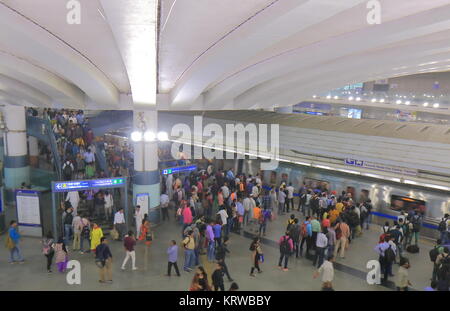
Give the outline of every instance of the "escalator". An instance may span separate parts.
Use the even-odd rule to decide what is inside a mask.
[[[39,140],[49,145],[52,154],[53,162],[57,180],[62,180],[62,163],[61,158],[59,154],[55,135],[54,134],[50,120],[31,116],[27,116],[27,135],[35,137]]]

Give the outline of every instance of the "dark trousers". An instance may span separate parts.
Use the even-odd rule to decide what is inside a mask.
[[[299,245],[300,241],[296,240],[298,241],[293,241],[294,247],[294,252],[295,254],[297,259],[299,256]]]
[[[318,247],[316,249],[315,259],[314,257],[313,265],[315,266],[318,260],[318,264],[317,267],[319,267],[323,264],[325,251],[326,248]]]
[[[54,251],[50,252],[49,254],[45,255],[47,259],[47,270],[51,270],[52,260],[54,256]]]
[[[290,198],[292,199],[287,199],[287,202],[288,210],[289,212],[289,207],[290,205],[293,212],[294,210],[294,198]]]
[[[313,230],[312,235],[312,239],[311,243],[312,249],[316,249],[316,244],[318,232],[314,232]]]
[[[224,284],[225,283],[221,283],[219,284],[212,284],[214,285],[214,289],[215,291],[219,291],[220,288],[221,291],[225,291]]]
[[[303,246],[306,241],[306,254],[309,255],[310,248],[311,242],[311,237],[307,236],[303,236],[300,245],[300,256],[302,255],[303,251]]]
[[[255,269],[258,269],[256,270],[261,271],[259,265],[259,254],[257,254],[255,255],[254,266],[252,266],[251,270],[251,274],[253,274]]]
[[[170,220],[168,212],[168,208],[161,208],[162,212],[162,220],[164,221],[167,220],[165,219]]]
[[[279,263],[278,266],[281,267],[282,265],[283,257],[284,259],[284,268],[287,269],[288,262],[289,256],[289,254],[284,253],[280,253]]]
[[[220,262],[222,267],[223,271],[227,277],[229,281],[230,280],[232,279],[230,275],[226,264],[223,258]]]
[[[179,270],[177,264],[177,262],[168,262],[168,270],[167,274],[170,276],[171,274],[172,266],[174,266],[176,274],[179,276],[180,276]]]
[[[221,245],[221,237],[215,237],[214,239],[216,243],[216,247]]]

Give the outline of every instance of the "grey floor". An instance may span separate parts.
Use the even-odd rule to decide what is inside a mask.
[[[81,262],[81,285],[68,285],[65,274],[56,273],[46,274],[45,258],[41,253],[40,240],[36,238],[23,238],[22,250],[26,260],[25,264],[7,264],[8,252],[4,247],[0,247],[0,272],[1,277],[0,290],[170,290],[181,291],[188,290],[193,273],[182,272],[182,277],[165,277],[167,262],[165,251],[170,240],[180,240],[181,228],[172,220],[155,228],[155,240],[148,253],[148,264],[145,268],[145,245],[137,245],[137,261],[138,271],[121,271],[120,266],[124,256],[123,248],[120,242],[112,241],[110,243],[114,259],[113,266],[113,284],[98,284],[98,271],[92,255],[69,252],[69,259],[75,259]],[[247,235],[231,234],[230,245],[231,255],[227,260],[231,274],[242,290],[264,290],[291,291],[320,290],[321,284],[320,279],[312,279],[314,268],[310,260],[290,258],[289,272],[282,272],[277,268],[278,248],[273,244],[285,230],[286,215],[268,224],[267,234],[263,249],[266,261],[262,265],[263,273],[254,278],[249,276],[250,262],[249,246],[250,240]],[[339,260],[336,268],[334,286],[337,291],[383,291],[392,289],[379,285],[369,285],[364,278],[368,270],[364,267],[369,259],[378,259],[373,249],[379,235],[379,226],[372,226],[371,230],[365,231],[363,236],[358,238],[352,243],[344,260]],[[412,264],[410,275],[414,290],[422,290],[428,286],[432,268],[428,258],[428,251],[432,244],[426,241],[420,241],[421,252],[417,254],[408,254]],[[209,275],[213,271],[211,266],[202,255],[201,264],[205,266]],[[178,264],[182,266],[184,257],[180,254]],[[394,266],[395,275],[399,266]],[[4,246],[4,235],[1,240]],[[224,285],[229,287],[229,281]]]

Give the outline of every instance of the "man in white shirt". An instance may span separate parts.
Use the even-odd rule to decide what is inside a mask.
[[[111,193],[108,192],[110,191],[105,191],[104,199],[105,203],[104,207],[105,211],[106,218],[108,221],[111,217],[112,213],[112,208],[114,204],[113,197]]]
[[[283,214],[283,210],[285,205],[286,194],[284,193],[283,188],[280,188],[278,192],[278,215],[282,215]]]
[[[250,212],[253,208],[252,200],[248,194],[247,197],[243,200],[244,214],[243,220],[243,224],[247,225],[248,223]]]
[[[328,239],[324,233],[323,232],[319,232],[317,236],[316,245],[316,255],[314,259],[313,264],[315,266],[318,259],[318,267],[320,267],[323,263],[324,259],[325,251],[328,246]],[[325,227],[324,230],[328,230]],[[327,233],[327,232],[328,231],[324,232]]]
[[[168,208],[169,204],[169,197],[167,194],[163,193],[162,193],[160,197],[160,203],[162,215],[162,220],[165,221],[165,219],[169,220]]]
[[[259,194],[259,189],[257,185],[254,185],[252,188],[252,195],[253,199],[257,200],[256,199],[258,198]]]
[[[80,199],[78,191],[71,191],[67,193],[66,200],[64,201],[69,201],[73,210],[74,215],[78,214],[77,213],[77,208],[79,204]]]
[[[225,183],[221,188],[224,200],[224,202],[227,202],[227,200],[230,195],[230,191],[228,187],[228,183],[226,181]]]
[[[119,235],[119,236],[118,240],[121,241],[125,231],[126,227],[125,221],[124,212],[123,208],[120,208],[118,212],[115,213],[114,218],[114,228],[118,231]]]
[[[227,221],[228,215],[226,211],[226,209],[222,208],[224,209],[218,210],[220,211],[216,214],[220,215],[222,224],[222,228],[223,227],[227,225]]]
[[[292,182],[290,182],[288,187],[285,189],[288,191],[287,200],[287,205],[286,203],[287,209],[288,214],[289,212],[289,206],[293,207],[292,208],[293,211],[294,209],[294,187],[292,186]]]
[[[321,274],[322,274],[322,280],[323,284],[322,285],[322,289],[331,290],[332,290],[332,282],[334,278],[334,266],[333,268],[334,257],[331,255],[329,255],[327,260],[325,260],[318,270],[315,273],[313,277],[316,278]]]

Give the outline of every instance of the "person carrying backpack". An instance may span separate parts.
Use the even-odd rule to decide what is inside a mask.
[[[282,237],[281,236],[279,241],[280,253],[280,257],[278,266],[284,271],[288,271],[288,268],[287,268],[289,256],[292,254],[294,247],[292,238],[289,236],[289,232],[287,232]],[[284,257],[284,268],[282,269],[282,263]]]
[[[300,249],[300,256],[302,257],[304,243],[306,242],[306,257],[309,257],[309,252],[311,247],[312,235],[312,226],[310,222],[310,216],[307,216],[304,222],[302,223],[301,228],[301,232],[300,232],[302,239],[301,238]]]
[[[298,218],[295,218],[294,220],[294,224],[290,226],[289,235],[292,239],[293,240],[294,250],[297,259],[298,257],[299,259],[299,250],[300,236],[301,226],[297,223],[299,222]]]
[[[449,231],[449,224],[448,226],[449,220],[449,214],[446,213],[442,219],[438,226],[438,230],[440,233],[440,240],[441,240],[443,245],[447,244],[450,242]]]
[[[442,242],[440,238],[436,241],[436,245],[430,250],[429,254],[430,260],[433,264],[432,281],[437,281],[437,276],[438,266],[436,262],[439,255],[443,253],[443,247],[441,246]]]
[[[49,231],[46,236],[42,241],[42,251],[44,255],[47,259],[47,273],[52,273],[51,268],[53,258],[55,253],[54,248],[55,245],[53,235],[51,231]]]
[[[389,275],[391,270],[392,270],[392,265],[395,259],[395,252],[392,247],[392,246],[389,242],[391,237],[387,236],[386,236],[384,241],[376,246],[374,250],[379,254],[379,261],[381,266],[381,270],[384,275],[382,281],[385,285],[386,283]]]
[[[449,290],[450,282],[450,259],[449,248],[444,246],[442,254],[439,255],[436,260],[437,268],[438,290],[444,291],[448,291]]]
[[[65,181],[66,180],[71,180],[72,178],[72,176],[74,169],[73,165],[68,159],[64,164],[62,168],[63,173]]]

